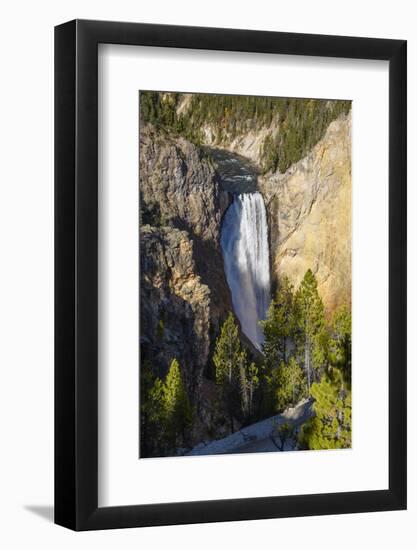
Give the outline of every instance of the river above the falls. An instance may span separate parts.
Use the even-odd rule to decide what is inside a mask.
[[[240,155],[222,149],[208,148],[207,146],[206,151],[213,160],[216,166],[216,170],[220,177],[221,185],[222,189],[234,194],[255,192],[257,188],[258,169],[248,159]]]

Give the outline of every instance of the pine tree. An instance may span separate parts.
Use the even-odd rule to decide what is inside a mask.
[[[310,394],[313,368],[318,369],[325,362],[325,354],[326,336],[325,331],[324,308],[323,303],[319,295],[317,287],[317,281],[312,271],[308,269],[298,290],[295,297],[295,302],[300,349],[304,357],[304,367],[307,373],[307,380],[308,390]]]
[[[150,422],[153,426],[157,426],[165,421],[165,416],[164,385],[161,379],[158,376],[155,380],[153,385],[149,391],[147,408]]]
[[[329,343],[330,353],[329,352],[331,364],[340,369],[347,384],[350,385],[351,375],[351,311],[345,306],[341,306],[335,313],[332,325],[332,337]]]
[[[306,379],[303,371],[297,362],[295,357],[291,357],[288,364],[288,375],[289,383],[291,390],[291,404],[294,405],[302,399],[307,396],[307,388]]]
[[[220,390],[221,396],[229,416],[230,429],[233,434],[234,428],[234,417],[239,417],[244,421],[248,419],[252,414],[253,408],[253,396],[256,388],[259,382],[257,368],[252,362],[249,366],[246,350],[242,350],[240,342],[238,326],[232,313],[230,313],[222,326],[220,334],[216,341],[215,350],[213,358],[215,369],[216,383]]]
[[[180,367],[177,360],[173,359],[170,366],[163,389],[163,397],[165,421],[167,439],[170,443],[172,449],[175,450],[177,446],[180,437],[183,443],[185,439],[185,432],[191,423],[192,418],[191,409],[186,390],[182,379]]]
[[[302,447],[315,450],[322,449],[350,448],[351,444],[351,391],[344,386],[342,373],[337,369],[332,369],[329,373],[323,376],[320,383],[314,383],[311,388],[311,393],[314,399],[313,408],[315,416],[304,424],[301,430],[299,440]]]
[[[271,303],[268,309],[266,319],[260,322],[263,329],[264,339],[263,350],[267,366],[271,369],[278,366],[281,360],[287,363],[289,352],[290,344],[294,337],[295,326],[293,286],[291,284],[288,277],[284,276],[281,280],[275,299]]]
[[[306,386],[304,373],[294,357],[292,356],[287,365],[282,361],[277,373],[276,408],[278,412],[284,411],[287,407],[295,405],[299,400],[306,396]]]
[[[141,456],[156,456],[164,453],[165,447],[165,435],[164,431],[165,421],[164,396],[164,385],[160,378],[154,376],[152,366],[149,361],[145,361],[141,367],[141,378],[140,382],[141,404],[140,408],[141,416]]]
[[[213,359],[216,371],[216,383],[221,387],[232,383],[234,379],[238,374],[239,361],[241,352],[238,327],[235,321],[233,314],[230,312],[221,329],[220,335],[217,339]]]
[[[264,334],[264,342],[263,346],[264,360],[260,380],[260,390],[261,398],[260,407],[261,417],[274,414],[279,410],[283,410],[289,401],[287,386],[287,378],[288,372],[284,369],[294,349],[295,332],[297,327],[294,306],[294,295],[293,288],[287,276],[283,276],[280,280],[277,292],[268,309],[266,319],[260,323]]]
[[[276,382],[277,386],[276,393],[276,411],[281,412],[285,410],[291,399],[292,394],[289,379],[289,370],[283,361],[282,361],[277,371],[277,378]]]
[[[253,405],[254,393],[258,386],[259,382],[258,369],[255,363],[248,364],[247,355],[246,351],[244,349],[239,356],[239,377],[241,400],[241,407],[244,420],[251,418],[253,411]]]

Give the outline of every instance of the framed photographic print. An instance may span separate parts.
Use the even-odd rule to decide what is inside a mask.
[[[55,28],[55,255],[56,259],[55,420],[55,522],[72,529],[84,530],[406,509],[406,41],[394,40],[76,20]]]

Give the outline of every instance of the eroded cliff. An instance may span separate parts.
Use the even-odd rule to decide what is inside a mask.
[[[209,353],[210,345],[209,337],[211,294],[207,285],[203,284],[197,272],[194,257],[193,244],[187,232],[171,227],[156,228],[145,224],[141,229],[140,244],[140,258],[141,278],[140,293],[141,339],[141,352],[144,359],[152,359],[152,363],[158,367],[161,375],[165,373],[172,359],[180,359],[187,385],[190,390],[196,390],[195,386],[199,386]]]
[[[141,230],[140,234],[141,280],[141,351],[143,360],[149,359],[159,370],[161,375],[165,374],[170,362],[174,357],[178,359],[184,372],[190,395],[194,395],[196,388],[200,383],[207,364],[210,351],[210,336],[218,333],[220,323],[231,308],[230,293],[225,279],[220,248],[220,230],[222,216],[229,203],[229,195],[221,190],[212,163],[197,147],[180,137],[174,137],[168,133],[151,125],[141,128],[140,143],[140,202]]]
[[[343,115],[330,124],[323,138],[304,159],[295,164],[284,174],[277,173],[260,176],[259,185],[267,206],[270,233],[271,269],[273,277],[276,282],[283,274],[287,275],[296,287],[309,267],[317,277],[320,293],[329,314],[341,304],[350,304],[351,298],[351,115]]]

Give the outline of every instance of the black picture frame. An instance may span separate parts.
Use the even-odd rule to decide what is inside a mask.
[[[55,523],[76,530],[86,530],[269,518],[395,510],[406,509],[406,175],[406,41],[212,28],[205,28],[97,21],[75,20],[55,27]],[[165,47],[379,60],[389,61],[389,476],[389,488],[385,490],[236,499],[110,507],[98,507],[98,313],[98,43]]]

